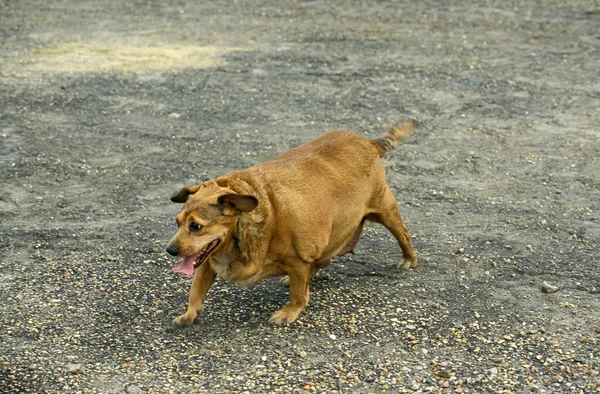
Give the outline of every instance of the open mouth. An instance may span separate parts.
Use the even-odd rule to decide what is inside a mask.
[[[187,275],[192,275],[195,269],[205,262],[209,256],[217,247],[221,243],[220,239],[215,239],[206,246],[196,254],[191,256],[185,257],[181,264],[178,267],[172,268],[172,271],[176,273],[181,273]]]
[[[205,247],[199,253],[195,255],[196,257],[194,264],[194,268],[196,268],[202,264],[219,244],[220,243],[220,239],[216,239],[212,241]]]

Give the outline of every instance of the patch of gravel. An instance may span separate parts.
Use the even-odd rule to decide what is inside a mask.
[[[600,133],[598,5],[592,1],[493,1],[444,4],[415,1],[372,3],[341,1],[180,2],[49,0],[40,3],[0,1],[0,180],[0,392],[30,393],[261,392],[377,393],[386,392],[522,393],[535,392],[590,393],[600,391],[600,270],[600,224]],[[419,255],[419,268],[406,272],[393,269],[401,255],[393,238],[383,227],[367,226],[354,255],[339,258],[313,280],[309,307],[292,326],[275,327],[266,323],[270,315],[288,301],[288,291],[272,279],[244,292],[220,278],[211,289],[197,325],[182,331],[171,328],[170,321],[185,310],[191,279],[171,274],[172,261],[163,250],[175,229],[173,218],[178,209],[167,198],[177,188],[268,159],[327,130],[345,128],[375,138],[383,126],[410,118],[420,120],[421,127],[384,159],[390,183]],[[210,56],[196,64],[185,53]],[[160,56],[160,67],[151,67],[152,56]]]

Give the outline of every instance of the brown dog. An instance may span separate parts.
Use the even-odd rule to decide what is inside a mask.
[[[267,162],[196,185],[183,188],[170,200],[185,204],[177,216],[178,230],[166,249],[170,255],[184,257],[183,263],[172,271],[190,275],[195,274],[190,292],[187,312],[172,321],[176,326],[190,326],[196,318],[209,289],[217,274],[245,288],[267,277],[289,275],[290,302],[271,316],[270,323],[283,324],[295,321],[309,300],[309,284],[311,277],[328,264],[332,257],[353,251],[358,240],[365,220],[381,223],[395,236],[402,250],[403,259],[396,267],[405,269],[417,266],[417,259],[406,227],[402,221],[395,198],[386,182],[385,172],[380,158],[400,140],[412,132],[416,122],[410,121],[399,127],[392,128],[380,139],[368,140],[358,135],[344,131],[332,131],[308,143],[299,146]]]

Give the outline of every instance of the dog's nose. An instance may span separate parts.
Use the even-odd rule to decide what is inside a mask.
[[[179,251],[177,247],[174,247],[170,246],[172,247],[167,247],[166,250],[170,255],[175,256],[177,255]]]

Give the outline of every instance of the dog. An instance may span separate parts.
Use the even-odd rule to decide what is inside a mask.
[[[385,170],[380,158],[416,128],[416,122],[410,121],[398,127],[392,127],[379,139],[369,140],[348,131],[332,131],[286,152],[269,161],[196,185],[183,187],[170,201],[185,204],[176,216],[178,229],[166,248],[169,255],[183,257],[183,262],[172,271],[188,275],[195,274],[190,291],[187,312],[172,320],[175,326],[188,327],[196,320],[207,293],[217,275],[245,288],[266,278],[288,275],[290,300],[284,307],[273,314],[269,321],[274,324],[289,324],[296,320],[309,301],[309,284],[312,277],[321,269],[327,266],[333,257],[352,252],[359,239],[365,220],[381,223],[394,235],[402,251],[402,259],[396,266],[402,270],[417,266],[417,258],[406,227],[402,220],[395,197],[386,182]]]

